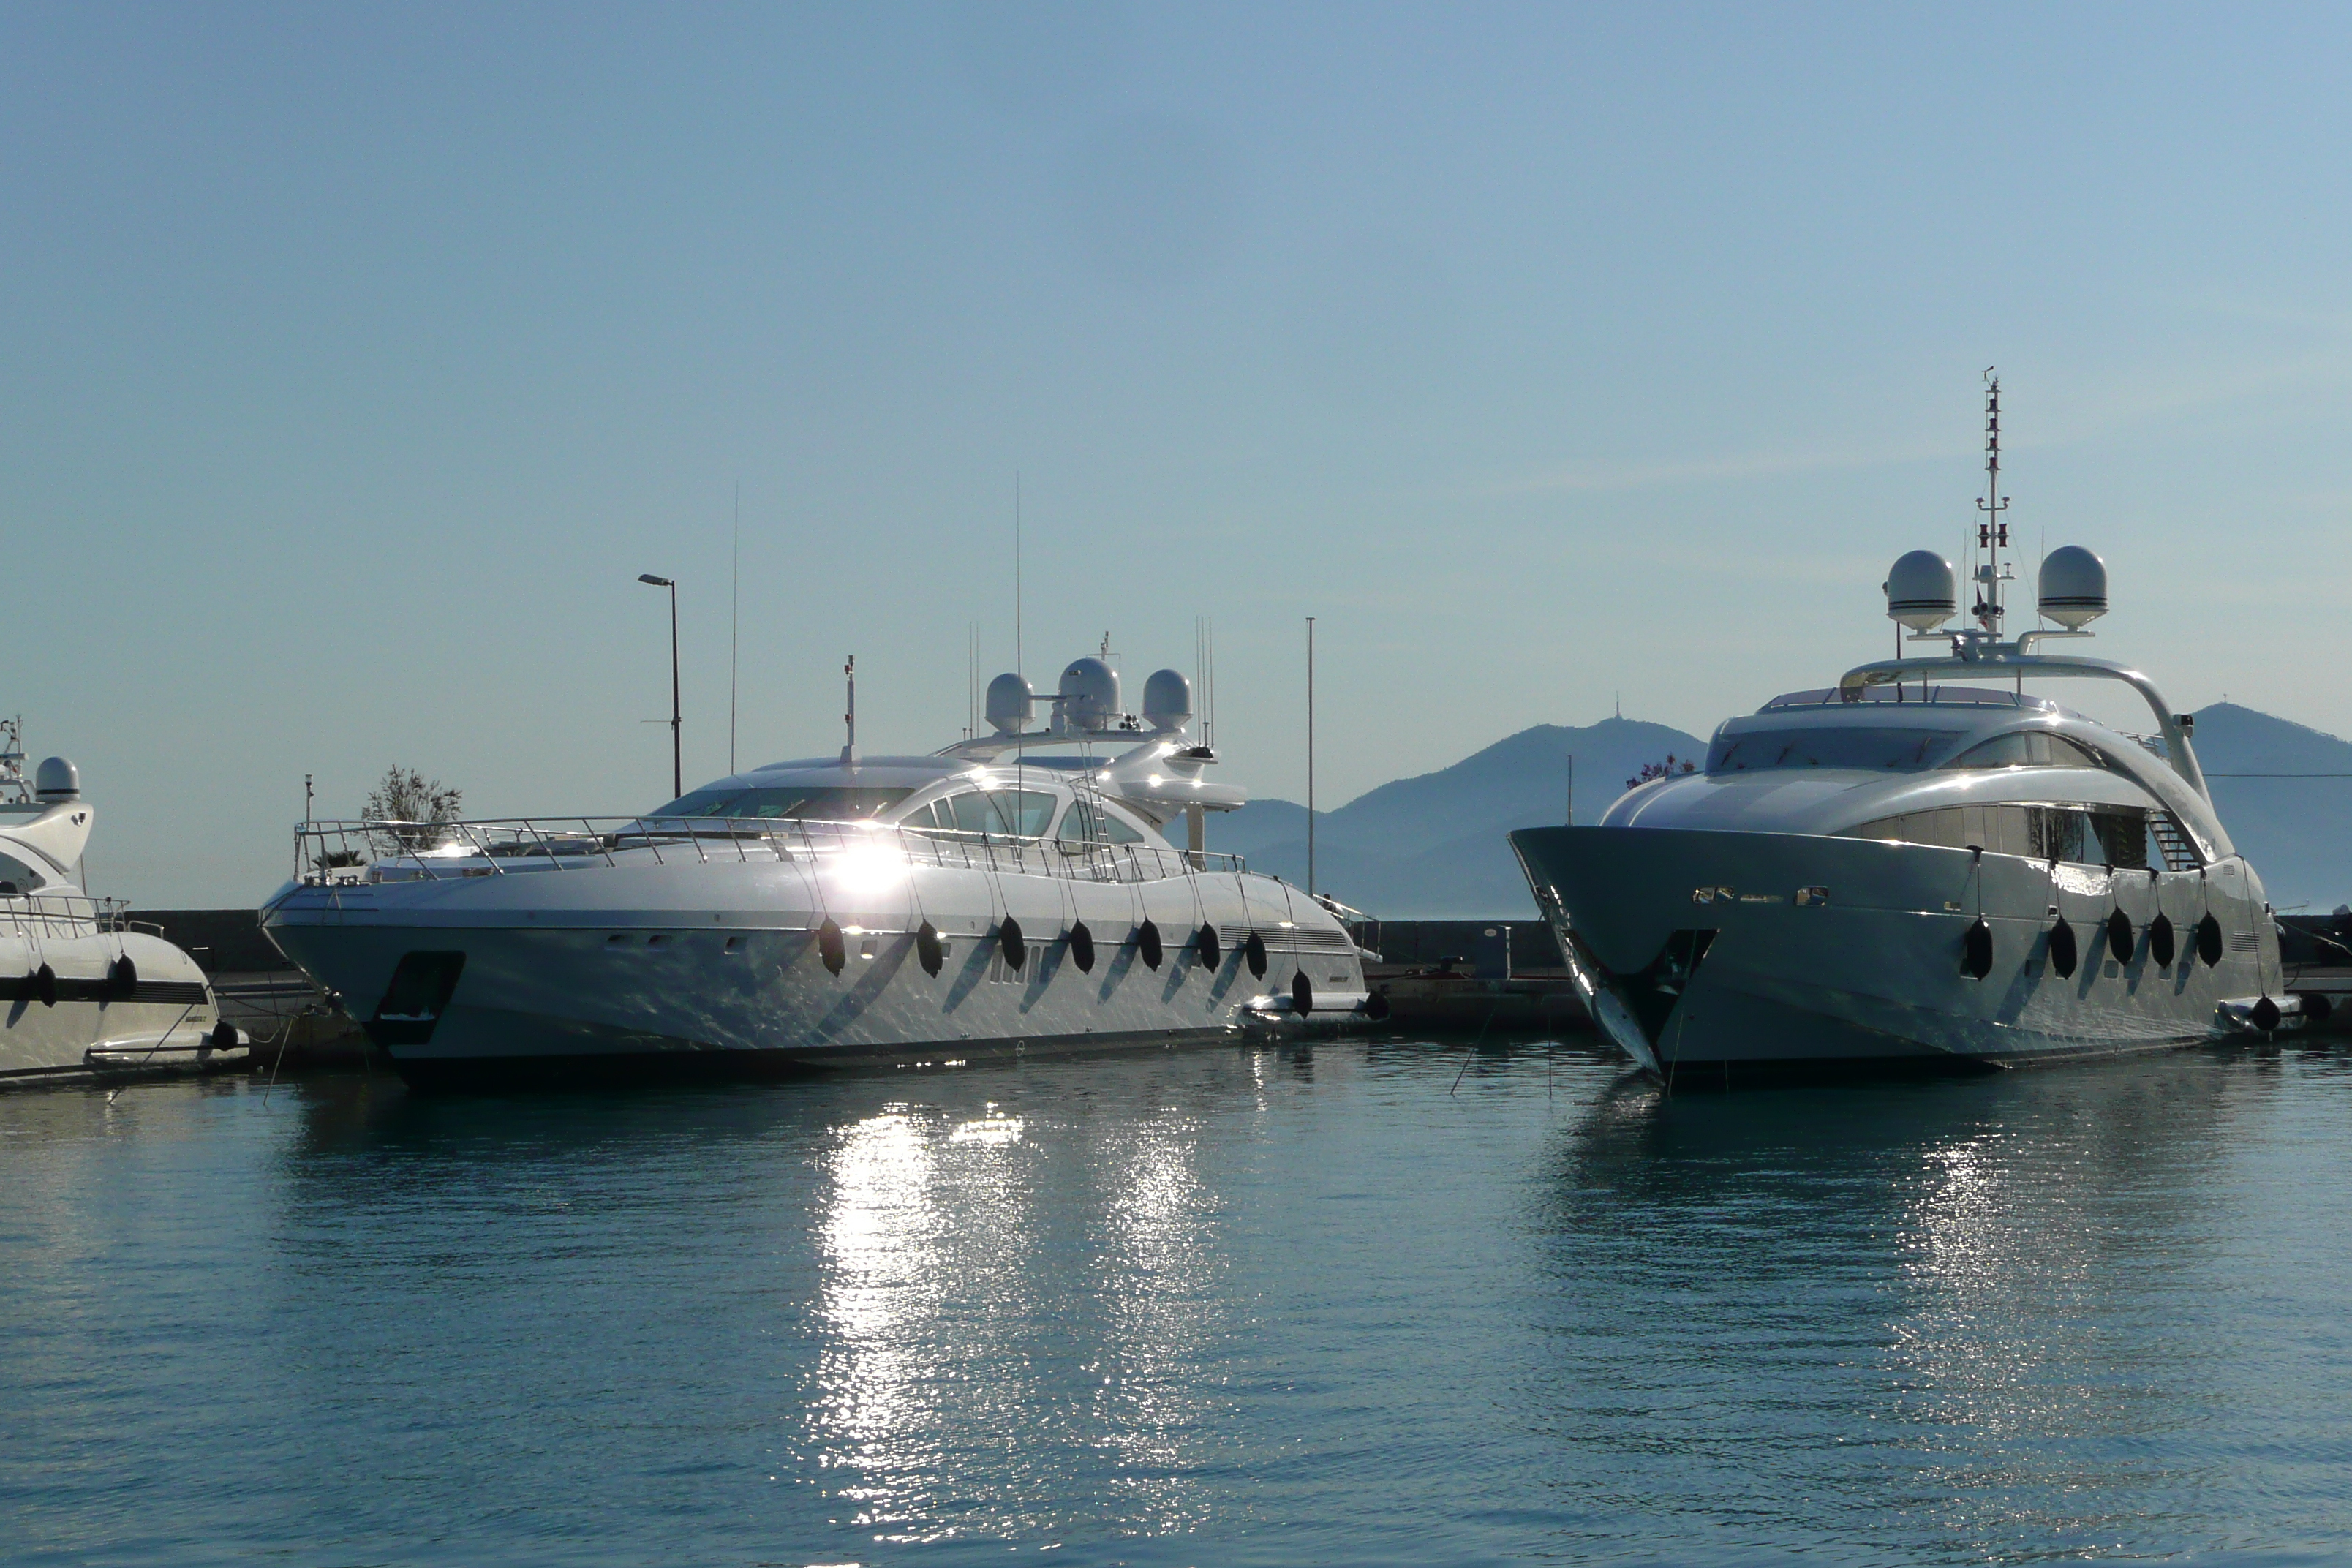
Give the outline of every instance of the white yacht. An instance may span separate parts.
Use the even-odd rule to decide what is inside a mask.
[[[29,784],[25,774],[20,721],[0,721],[0,1087],[184,1070],[218,1065],[244,1048],[243,1036],[218,1017],[215,996],[194,961],[158,934],[132,929],[118,902],[91,898],[82,888],[79,868],[94,824],[95,807],[81,796],[78,769],[62,756],[44,759]]]
[[[642,1070],[730,1074],[850,1065],[959,1065],[986,1058],[1226,1037],[1251,1022],[1282,1028],[1378,1012],[1343,922],[1307,894],[1202,848],[1203,814],[1240,806],[1242,791],[1203,777],[1215,755],[1191,736],[1191,684],[1173,669],[1150,676],[1139,716],[1121,710],[1118,677],[1102,659],[1079,658],[1063,672],[1047,726],[1033,730],[1034,695],[1018,675],[998,676],[987,692],[991,733],[927,756],[861,756],[856,747],[854,668],[847,744],[837,757],[782,762],[712,782],[639,818],[304,825],[298,876],[265,906],[264,929],[292,961],[334,993],[411,1083],[551,1082]],[[1181,818],[1191,842],[1180,850],[1162,833]]]
[[[1598,826],[1520,830],[1511,840],[1597,1025],[1643,1069],[1706,1085],[1789,1069],[1990,1065],[2126,1052],[2296,1026],[2327,1004],[2286,993],[2264,889],[2220,822],[2190,743],[2191,727],[2136,669],[2038,649],[2042,642],[2075,637],[2107,606],[2105,566],[2086,549],[2054,550],[2039,570],[2039,609],[2063,628],[2001,637],[2003,564],[1996,421],[1971,627],[1937,631],[1958,611],[1953,567],[1924,550],[1898,560],[1886,584],[1888,616],[1945,652],[1859,665],[1831,688],[1785,694],[1717,729],[1703,768],[1639,783],[1612,805]],[[2142,739],[2103,726],[2023,689],[2051,677],[2117,681],[2148,703],[2157,733]]]

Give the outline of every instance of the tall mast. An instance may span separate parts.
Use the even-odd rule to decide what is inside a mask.
[[[1990,366],[1987,371],[1987,491],[1977,502],[1980,514],[1978,546],[1984,553],[1984,563],[1977,569],[1978,591],[1972,613],[1984,632],[1998,638],[2003,612],[2000,585],[2007,580],[2000,563],[2000,552],[2009,545],[2009,530],[2005,516],[2010,499],[2000,493],[2000,381]]]
[[[853,653],[846,658],[845,668],[846,686],[846,708],[845,718],[846,736],[840,761],[840,766],[855,769],[858,764],[856,735],[855,657]]]

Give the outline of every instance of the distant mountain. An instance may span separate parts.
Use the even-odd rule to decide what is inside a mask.
[[[2220,703],[2198,711],[2193,744],[2226,830],[2259,873],[2275,908],[2284,911],[2305,906],[2323,912],[2352,899],[2352,742],[2238,704]],[[2294,775],[2283,777],[2227,776],[2262,773]]]
[[[1513,829],[1562,821],[1570,756],[1576,758],[1576,822],[1594,823],[1643,763],[1704,757],[1705,742],[1668,726],[1613,718],[1581,729],[1542,724],[1518,732],[1444,770],[1384,784],[1318,818],[1318,881],[1331,895],[1383,918],[1526,918],[1536,911],[1505,835]],[[2352,899],[2352,742],[2239,705],[2223,703],[2198,712],[2195,745],[2226,828],[2263,877],[2275,907],[2329,909]],[[1209,822],[1209,847],[1246,855],[1252,867],[1304,884],[1306,869],[1305,812],[1297,803],[1269,798]],[[2293,774],[2280,779],[2229,776],[2252,773]]]
[[[1326,892],[1385,918],[1474,918],[1533,915],[1534,904],[1505,836],[1515,828],[1561,823],[1568,805],[1569,758],[1575,757],[1575,820],[1594,823],[1643,764],[1704,757],[1705,742],[1669,726],[1612,718],[1582,729],[1543,724],[1520,731],[1438,772],[1382,784],[1340,807],[1318,815],[1318,879]],[[1244,854],[1253,867],[1303,884],[1306,871],[1305,812],[1294,802],[1265,799],[1210,822],[1209,846]]]

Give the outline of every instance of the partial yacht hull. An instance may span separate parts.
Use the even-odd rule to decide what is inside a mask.
[[[221,1028],[212,992],[193,961],[177,947],[143,932],[106,931],[99,921],[35,907],[65,901],[39,897],[0,900],[0,1087],[207,1068],[242,1045],[238,1036]]]
[[[2234,856],[2194,871],[2117,870],[1933,846],[1799,834],[1604,826],[1520,830],[1511,840],[1598,1024],[1640,1064],[1664,1074],[1700,1072],[1723,1079],[1757,1071],[1944,1068],[2118,1054],[2188,1044],[2267,1023],[2294,1022],[2263,890],[2250,867]]]

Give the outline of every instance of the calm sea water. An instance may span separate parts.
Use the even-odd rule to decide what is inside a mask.
[[[13,1563],[827,1563],[1640,1561],[1956,1563],[2073,1557],[2333,1560],[2352,1550],[2352,1074],[2336,1053],[2197,1054],[1953,1082],[1660,1097],[1584,1051],[1386,1043],[1223,1050],[706,1091],[431,1100],[356,1076],[261,1089],[228,1083],[0,1096],[0,1561]]]

